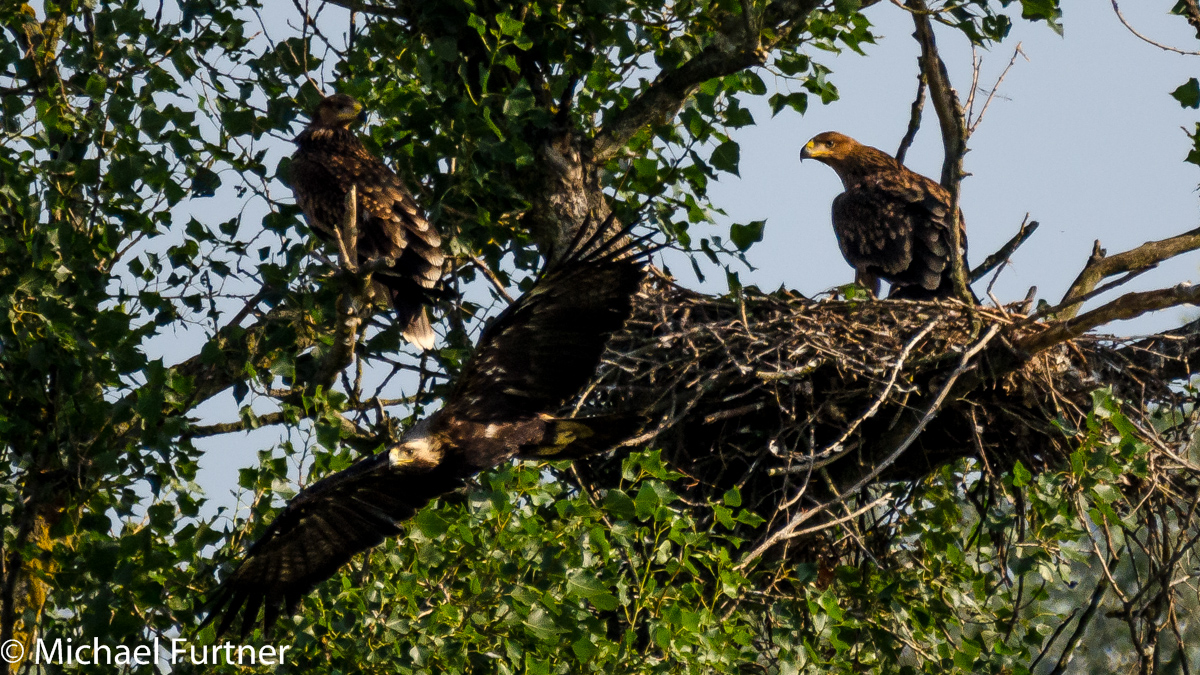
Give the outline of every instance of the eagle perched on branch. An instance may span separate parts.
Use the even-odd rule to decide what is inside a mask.
[[[292,615],[300,599],[354,556],[401,532],[399,523],[413,516],[428,501],[460,487],[473,474],[515,457],[573,458],[604,451],[633,434],[641,423],[640,416],[613,414],[576,418],[559,418],[553,415],[586,384],[598,364],[609,334],[621,328],[631,313],[633,298],[642,283],[647,252],[635,250],[642,242],[621,235],[601,242],[579,235],[567,256],[544,272],[530,289],[484,328],[473,357],[468,361],[442,408],[410,429],[398,444],[310,485],[293,498],[260,539],[252,545],[241,564],[209,598],[204,625],[220,616],[219,634],[225,634],[241,611],[241,635],[249,634],[261,607],[266,630],[276,621],[282,608]]]
[[[958,215],[961,251],[953,251],[951,200],[949,192],[938,183],[905,167],[888,154],[836,132],[823,132],[807,142],[800,154],[801,160],[811,158],[832,167],[841,179],[845,191],[834,199],[832,209],[833,225],[843,256],[856,270],[856,282],[878,295],[880,278],[892,285],[889,297],[915,299],[947,297],[954,295],[952,255],[966,256],[966,237],[961,210]]]
[[[362,105],[350,96],[338,94],[324,98],[314,109],[310,123],[295,140],[298,148],[292,158],[290,169],[292,189],[311,229],[327,242],[339,240],[338,224],[344,221],[347,194],[353,186],[357,196],[357,262],[386,258],[396,261],[391,266],[373,273],[374,287],[391,305],[407,340],[423,349],[433,348],[435,337],[425,309],[442,275],[443,256],[440,236],[424,216],[408,190],[395,173],[368,151],[350,128],[360,117]]]

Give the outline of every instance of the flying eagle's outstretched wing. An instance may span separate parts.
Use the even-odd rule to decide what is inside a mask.
[[[251,631],[260,608],[264,608],[264,625],[270,628],[283,608],[291,614],[301,598],[355,555],[400,532],[398,525],[431,499],[455,489],[474,473],[516,456],[570,456],[603,449],[631,434],[637,423],[632,417],[618,415],[575,419],[557,418],[552,415],[585,385],[595,369],[609,335],[621,327],[632,311],[632,301],[644,277],[645,254],[637,251],[636,244],[621,237],[602,242],[576,242],[577,251],[544,272],[532,287],[484,329],[475,353],[465,367],[443,408],[413,427],[396,446],[359,462],[300,491],[247,553],[245,559],[208,599],[206,624],[221,616],[218,632],[225,633],[241,612],[241,634]]]

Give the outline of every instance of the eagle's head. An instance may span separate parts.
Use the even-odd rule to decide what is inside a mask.
[[[344,94],[335,94],[325,98],[317,105],[312,114],[312,121],[314,126],[328,128],[346,128],[356,121],[359,121],[363,106],[351,96]]]
[[[849,156],[860,144],[852,138],[836,132],[824,132],[810,139],[803,148],[800,154],[800,159],[815,159],[824,163],[835,163]]]

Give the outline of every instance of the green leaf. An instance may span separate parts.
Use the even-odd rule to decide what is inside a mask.
[[[471,13],[466,24],[470,27],[476,30],[480,36],[483,36],[487,30],[486,22],[479,16],[477,14]]]
[[[723,502],[726,506],[737,507],[742,505],[742,499],[740,491],[736,486],[727,490],[723,496]]]
[[[415,524],[426,537],[433,539],[441,536],[447,532],[449,528],[448,522],[437,513],[435,509],[425,508],[420,511],[414,519]]]
[[[205,167],[197,167],[194,174],[191,187],[192,193],[198,197],[211,197],[215,195],[216,190],[221,184],[221,180],[218,174]]]
[[[1172,92],[1171,96],[1180,102],[1181,107],[1195,109],[1200,107],[1200,81],[1193,77]]]
[[[713,152],[709,161],[713,167],[718,169],[735,175],[739,175],[738,166],[740,158],[740,148],[737,142],[731,141],[726,141],[717,147]]]
[[[85,86],[85,90],[88,96],[94,100],[98,101],[103,99],[107,89],[107,82],[103,76],[97,73],[91,73],[88,78]]]
[[[608,491],[605,496],[603,502],[606,509],[615,516],[621,519],[631,519],[636,513],[636,507],[633,500],[624,492],[620,490],[614,489]]]
[[[1032,474],[1027,470],[1019,460],[1014,462],[1012,470],[1012,482],[1015,487],[1023,487],[1028,484],[1032,478]]]
[[[762,241],[766,220],[760,220],[744,224],[732,224],[730,230],[730,239],[740,251],[746,252],[753,244]]]
[[[1061,22],[1062,13],[1059,4],[1059,0],[1021,0],[1022,12],[1022,18],[1029,20],[1043,20],[1057,33],[1061,35],[1064,31]]]
[[[502,12],[496,15],[496,19],[502,34],[508,36],[515,36],[520,34],[524,27],[524,23],[514,18],[506,13]]]

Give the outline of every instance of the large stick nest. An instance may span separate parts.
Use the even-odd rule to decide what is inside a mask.
[[[766,519],[768,532],[798,511],[845,498],[844,491],[882,482],[917,480],[958,457],[977,457],[979,469],[995,478],[1019,461],[1032,472],[1063,466],[1082,438],[1095,390],[1110,386],[1121,395],[1134,395],[1129,417],[1144,422],[1151,404],[1171,404],[1172,390],[1130,361],[1130,347],[1115,338],[1088,335],[1030,355],[1017,347],[1023,338],[1042,331],[1045,325],[1007,309],[974,307],[955,302],[813,300],[784,291],[771,294],[747,292],[739,299],[704,296],[656,279],[637,297],[637,309],[626,330],[613,338],[600,374],[584,395],[584,403],[644,412],[653,422],[651,430],[632,443],[661,447],[674,468],[688,476],[685,499],[695,504],[718,499],[731,487],[739,487],[748,507]],[[592,461],[587,470],[599,482],[619,477],[619,458]],[[896,453],[911,436],[911,445]]]

